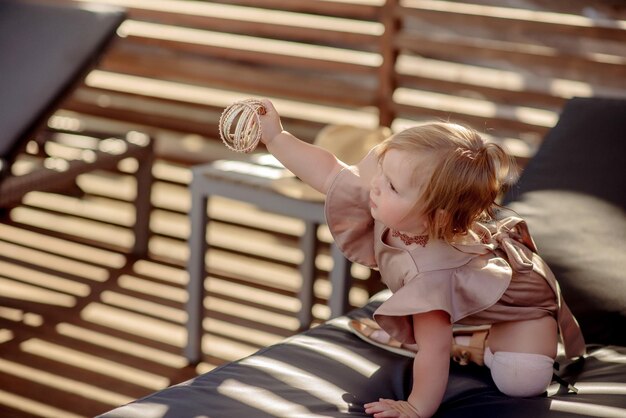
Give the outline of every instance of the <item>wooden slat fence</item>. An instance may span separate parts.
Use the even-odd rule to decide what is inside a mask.
[[[547,130],[553,126],[565,101],[572,96],[626,96],[626,4],[616,1],[475,0],[469,1],[415,0],[224,0],[212,1],[162,0],[53,0],[62,3],[102,3],[126,7],[130,16],[119,32],[124,35],[65,107],[76,112],[181,132],[198,134],[215,141],[219,115],[225,106],[238,99],[257,95],[273,98],[284,117],[285,128],[310,141],[323,126],[334,122],[370,127],[380,124],[399,129],[418,120],[445,119],[469,124],[506,143],[513,154],[523,159],[531,155]]]

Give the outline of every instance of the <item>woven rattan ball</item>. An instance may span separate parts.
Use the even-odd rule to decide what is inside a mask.
[[[262,135],[260,117],[259,115],[265,114],[266,110],[262,102],[256,99],[246,99],[232,104],[225,109],[222,114],[219,121],[219,130],[220,136],[224,144],[230,149],[234,151],[248,153],[252,151],[257,147]]]

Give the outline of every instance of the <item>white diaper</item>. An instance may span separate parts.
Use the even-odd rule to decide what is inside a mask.
[[[505,394],[514,397],[528,397],[540,395],[546,391],[552,380],[554,359],[545,355],[525,353],[507,352],[498,351],[495,354],[487,347],[484,354],[484,361],[486,366],[490,369],[493,380],[500,391]]]

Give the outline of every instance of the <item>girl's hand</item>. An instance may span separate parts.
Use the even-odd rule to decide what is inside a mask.
[[[265,108],[266,112],[264,115],[260,115],[261,127],[262,132],[261,141],[266,145],[270,143],[275,137],[283,131],[283,128],[281,122],[280,117],[275,108],[270,100],[266,99],[260,99],[260,100]]]
[[[381,399],[377,402],[372,402],[364,405],[366,414],[372,414],[376,418],[390,417],[399,418],[421,418],[417,409],[407,401],[397,401],[389,399]]]

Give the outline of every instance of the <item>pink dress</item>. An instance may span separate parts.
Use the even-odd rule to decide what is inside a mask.
[[[325,210],[328,225],[337,245],[348,259],[380,271],[382,279],[393,295],[376,310],[374,317],[383,329],[399,341],[409,344],[415,343],[411,323],[411,315],[440,309],[448,313],[453,324],[482,325],[522,319],[534,319],[549,315],[557,319],[567,357],[576,357],[585,354],[585,345],[579,326],[563,299],[557,282],[548,266],[536,253],[536,248],[524,221],[517,217],[509,217],[492,224],[476,224],[472,235],[481,238],[463,243],[449,243],[443,240],[432,240],[423,248],[419,246],[413,250],[392,247],[386,244],[389,228],[372,218],[369,205],[369,190],[364,184],[355,165],[344,169],[337,175],[327,193]]]

